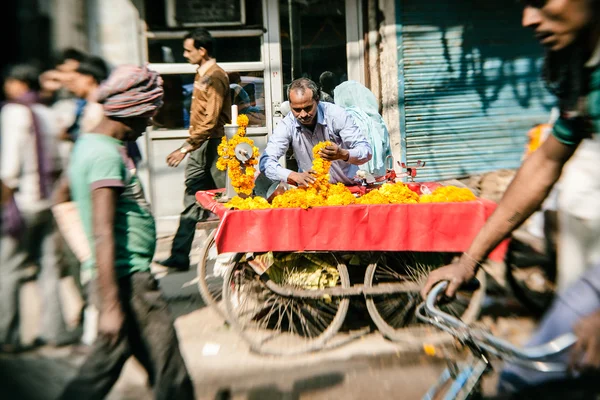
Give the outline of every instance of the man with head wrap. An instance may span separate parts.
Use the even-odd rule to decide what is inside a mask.
[[[134,355],[146,369],[157,399],[194,399],[192,385],[179,350],[178,341],[168,307],[150,271],[150,265],[155,249],[155,223],[133,164],[126,154],[124,142],[136,140],[144,132],[149,120],[162,104],[162,80],[156,72],[135,66],[120,66],[97,91],[97,101],[103,105],[104,117],[91,133],[82,134],[74,148],[68,173],[73,199],[77,205],[84,229],[92,250],[92,258],[82,265],[82,281],[87,281],[89,297],[99,310],[98,337],[92,346],[91,353],[63,394],[62,399],[102,399],[107,395],[118,378],[123,365],[130,355]]]

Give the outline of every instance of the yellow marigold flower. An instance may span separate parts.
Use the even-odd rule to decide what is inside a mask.
[[[379,190],[388,200],[391,204],[415,203],[419,203],[419,196],[405,185],[401,181],[396,183],[387,183],[383,184]]]
[[[435,202],[435,199],[433,195],[431,194],[424,194],[426,195],[421,195],[419,201],[421,203],[431,203]]]
[[[422,203],[445,202],[463,202],[476,200],[476,196],[467,188],[459,188],[455,186],[443,186],[435,189],[433,193],[426,195],[422,195],[419,200]]]
[[[261,197],[250,197],[243,199],[238,196],[236,196],[228,202],[223,205],[229,208],[241,210],[266,209],[271,208],[271,205],[267,201],[267,200]]]
[[[248,126],[249,122],[248,116],[244,114],[239,114],[236,121],[238,126],[242,128],[246,128]],[[245,134],[245,131],[244,132]]]
[[[378,190],[373,190],[358,198],[356,202],[358,204],[388,204],[390,203],[387,197]]]
[[[352,204],[354,204],[356,200],[354,196],[349,191],[344,193],[338,193],[327,196],[325,203],[329,206],[342,206]]]
[[[219,170],[226,170],[227,166],[227,161],[222,158],[219,158],[217,161],[216,165]]]

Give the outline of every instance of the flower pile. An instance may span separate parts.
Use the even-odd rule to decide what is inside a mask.
[[[420,203],[448,202],[463,202],[476,200],[476,196],[467,188],[459,188],[455,186],[444,186],[436,189],[430,194],[423,195],[419,198]]]
[[[408,204],[442,202],[458,202],[471,201],[477,199],[469,189],[452,186],[439,187],[433,193],[420,196],[402,182],[390,183],[383,184],[379,189],[370,191],[357,199],[343,183],[329,184],[331,162],[322,159],[319,154],[320,150],[332,143],[328,141],[317,143],[313,150],[313,160],[312,167],[316,181],[308,187],[293,188],[275,197],[270,205],[264,198],[258,197],[242,199],[236,196],[224,206],[241,210],[275,208],[301,208],[305,209],[323,206],[341,206],[353,204]]]
[[[385,183],[378,190],[374,190],[361,197],[357,201],[358,204],[413,204],[419,202],[419,196],[404,184],[400,182],[395,183]]]
[[[245,137],[247,128],[249,121],[246,115],[242,114],[237,117],[236,123],[239,127],[234,137],[229,140],[224,135],[218,147],[218,152],[219,158],[217,162],[217,168],[221,170],[228,170],[228,174],[232,185],[237,192],[243,194],[250,195],[254,187],[254,176],[256,171],[255,166],[258,162],[259,150],[251,139]],[[241,143],[247,143],[252,147],[253,153],[250,159],[243,163],[236,158],[235,151],[236,146]]]
[[[273,199],[272,208],[295,208],[299,207],[305,209],[322,206],[338,206],[354,204],[356,199],[346,186],[341,183],[331,184],[329,171],[332,163],[320,157],[319,152],[324,148],[332,144],[330,141],[323,141],[314,146],[313,151],[313,159],[312,168],[315,178],[315,182],[308,187],[304,187],[291,189]]]

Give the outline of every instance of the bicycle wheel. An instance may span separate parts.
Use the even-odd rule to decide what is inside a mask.
[[[369,265],[366,272],[364,284],[366,288],[393,283],[407,283],[407,290],[388,294],[366,296],[368,312],[381,333],[389,339],[419,346],[426,342],[432,344],[449,342],[453,339],[448,335],[440,332],[436,328],[420,324],[415,317],[416,306],[422,302],[419,292],[429,271],[448,263],[452,255],[447,253],[394,252],[396,253],[387,253],[376,262]],[[479,314],[485,293],[485,273],[481,268],[477,275],[481,287],[472,293],[459,292],[455,300],[441,307],[446,311],[459,317],[468,324],[475,321]]]
[[[274,264],[260,277],[245,260],[233,263],[228,269],[223,288],[223,295],[228,321],[250,346],[251,350],[261,354],[280,355],[289,355],[305,353],[323,348],[341,327],[349,306],[349,298],[325,296],[312,299],[282,296],[271,291],[266,285],[265,281],[270,280],[285,288],[311,290],[338,287],[346,288],[351,286],[347,268],[334,253],[274,253]]]
[[[236,258],[241,257],[241,254],[231,253],[217,254],[215,238],[217,229],[213,229],[207,238],[200,252],[200,259],[197,269],[199,291],[206,305],[212,307],[225,319],[225,314],[222,303],[223,279],[229,264]]]

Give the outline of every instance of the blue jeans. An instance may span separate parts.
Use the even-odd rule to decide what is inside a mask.
[[[535,346],[548,342],[565,333],[573,331],[573,326],[582,318],[600,309],[600,264],[588,270],[574,283],[563,292],[557,296],[552,305],[541,322],[538,328],[526,346]],[[499,385],[499,393],[513,393],[527,387],[536,386],[545,382],[557,380],[563,380],[570,377],[565,373],[544,373],[513,365],[509,363],[501,373]],[[553,361],[568,363],[569,352],[567,351],[555,356]]]

